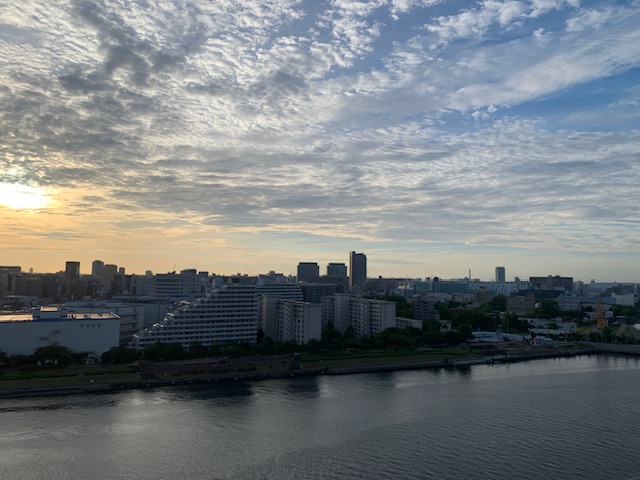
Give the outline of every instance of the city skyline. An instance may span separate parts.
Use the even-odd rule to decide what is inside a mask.
[[[551,274],[598,281],[638,282],[640,170],[640,6],[637,2],[559,0],[448,2],[430,0],[213,2],[190,4],[166,1],[118,4],[90,1],[8,3],[0,12],[0,213],[0,263],[42,272],[63,270],[66,261],[79,261],[85,274],[95,259],[125,267],[130,273],[159,272],[195,268],[220,273],[295,272],[298,262],[348,262],[349,251],[366,252],[368,277],[458,277],[495,278],[495,266],[505,265],[508,280]]]
[[[22,273],[37,275],[59,274],[69,279],[76,279],[80,276],[90,276],[104,279],[105,275],[109,278],[113,277],[117,274],[124,275],[144,276],[149,273],[153,275],[165,275],[188,271],[205,272],[210,275],[232,277],[240,276],[245,277],[255,277],[262,275],[277,274],[296,278],[300,282],[317,282],[321,283],[331,276],[330,283],[336,281],[336,276],[329,273],[330,267],[341,267],[347,280],[351,277],[348,265],[344,263],[329,262],[325,264],[318,262],[300,262],[289,272],[270,269],[252,272],[248,270],[232,272],[203,269],[196,265],[164,271],[156,271],[149,269],[139,272],[131,272],[126,266],[111,264],[105,264],[101,259],[96,259],[91,262],[91,269],[82,269],[82,262],[74,261],[66,261],[63,269],[48,271],[37,271],[32,268],[26,269],[19,265],[4,265],[0,268],[11,269],[20,268]],[[406,278],[410,280],[422,279],[427,280],[437,278],[444,280],[465,280],[496,283],[513,283],[516,279],[526,282],[533,278],[541,279],[562,278],[568,278],[585,283],[593,282],[600,283],[640,284],[640,282],[587,278],[577,278],[569,274],[554,272],[538,275],[528,274],[509,276],[504,266],[496,266],[493,276],[475,275],[470,268],[465,275],[447,277],[435,274],[409,277],[399,277],[391,275],[367,275],[365,279],[372,280],[379,278]],[[349,252],[350,262],[353,254],[364,259],[364,264],[357,269],[366,268],[366,253]],[[302,277],[308,277],[311,272],[314,278],[300,278],[302,268]],[[109,267],[110,273],[101,271],[105,267]],[[313,267],[311,271],[307,269]],[[502,272],[498,276],[498,271]]]

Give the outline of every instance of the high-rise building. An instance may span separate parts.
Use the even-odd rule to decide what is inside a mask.
[[[365,254],[356,252],[351,250],[349,258],[349,287],[354,288],[362,286],[366,282],[367,276],[367,259]]]
[[[303,300],[303,296],[300,284],[294,283],[270,283],[265,284],[258,284],[256,287],[256,293],[259,299],[259,311],[258,324],[265,336],[274,339],[278,339],[278,317],[277,306],[280,299],[299,301]]]
[[[104,279],[110,281],[112,281],[117,273],[117,265],[113,264],[105,264],[103,267],[103,271]]]
[[[191,297],[198,297],[202,292],[198,281],[196,269],[187,269],[182,271],[178,274],[174,272],[163,274],[157,274],[153,276],[150,285],[149,295],[162,298],[168,298],[174,300],[179,300]]]
[[[307,282],[311,283],[319,281],[319,265],[314,262],[299,262],[297,270],[297,276],[298,282]]]
[[[320,340],[322,333],[321,305],[304,302],[279,299],[277,302],[277,321],[278,333],[277,338],[279,342],[292,341],[298,344],[307,344],[311,339]]]
[[[396,302],[360,298],[350,294],[336,294],[323,299],[322,311],[324,328],[330,323],[338,330],[344,332],[349,326],[353,328],[357,336],[374,336],[389,328],[396,326]]]
[[[105,265],[103,261],[99,260],[94,260],[92,263],[92,276],[97,278],[101,278],[103,274],[104,265]]]
[[[505,268],[506,267],[498,266],[496,267],[495,268],[495,282],[498,283],[505,283],[506,279],[506,275]]]
[[[80,262],[76,261],[68,261],[66,262],[65,271],[65,277],[69,279],[79,279],[80,275]]]
[[[303,301],[313,303],[321,303],[323,298],[329,295],[333,295],[337,293],[343,293],[344,289],[343,285],[336,283],[302,283],[300,286],[303,296]]]
[[[346,264],[342,263],[329,263],[327,266],[326,281],[332,282],[336,282],[346,284],[348,276]]]

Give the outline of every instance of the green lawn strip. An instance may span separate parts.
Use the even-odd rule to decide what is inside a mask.
[[[411,356],[414,357],[440,357],[457,356],[476,355],[480,353],[479,351],[457,348],[453,349],[440,349],[418,350],[413,349],[401,350],[394,350],[376,351],[376,350],[356,352],[343,352],[311,354],[303,354],[301,360],[306,361],[346,359],[371,358],[394,358]]]
[[[20,384],[29,383],[63,385],[67,384],[72,385],[87,383],[93,378],[94,382],[103,383],[109,383],[122,376],[135,378],[136,374],[136,370],[127,366],[106,367],[102,366],[98,367],[69,367],[61,369],[48,368],[24,371],[17,369],[11,369],[0,376],[0,388],[17,388],[12,386],[16,381]]]
[[[61,387],[91,384],[93,379],[93,384],[107,384],[117,382],[127,382],[139,380],[135,373],[119,373],[117,374],[112,374],[96,377],[92,376],[88,378],[85,376],[67,376],[63,377],[59,376],[55,377],[22,379],[18,380],[8,380],[0,382],[0,390],[31,388]]]
[[[301,361],[305,369],[318,369],[344,366],[377,365],[385,365],[415,363],[434,361],[440,361],[444,359],[453,357],[458,358],[468,356],[476,356],[480,353],[472,350],[458,350],[409,351],[395,352],[391,354],[387,352],[372,352],[350,355],[303,356]]]

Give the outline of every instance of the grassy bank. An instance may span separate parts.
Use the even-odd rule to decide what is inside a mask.
[[[376,365],[391,365],[397,363],[418,363],[428,361],[439,361],[448,358],[461,358],[479,355],[479,351],[468,349],[458,348],[454,349],[403,350],[379,351],[353,352],[342,352],[323,354],[302,354],[301,361],[304,369],[312,370],[316,369],[340,367],[365,366]]]
[[[86,367],[74,366],[63,368],[14,368],[5,370],[0,376],[0,390],[12,390],[26,388],[41,388],[71,386],[89,384],[107,384],[117,382],[137,381],[137,371],[133,368],[126,366],[90,366]]]
[[[343,369],[356,372],[382,366],[383,370],[414,368],[423,368],[428,364],[449,360],[457,364],[494,356],[512,356],[513,360],[551,356],[573,351],[577,353],[587,347],[580,344],[572,344],[555,347],[531,347],[520,344],[503,344],[498,351],[490,345],[468,347],[415,349],[397,349],[303,353],[298,367],[292,356],[283,361],[284,356],[246,357],[226,360],[230,374],[217,374],[215,368],[202,359],[176,362],[158,362],[154,365],[143,364],[141,373],[136,368],[122,365],[80,366],[60,368],[29,366],[0,370],[0,394],[23,390],[26,396],[32,389],[63,389],[67,387],[122,385],[131,384],[142,386],[149,386],[168,381],[215,381],[238,377],[280,376],[288,373],[307,374]],[[199,364],[205,364],[205,370],[195,368]]]

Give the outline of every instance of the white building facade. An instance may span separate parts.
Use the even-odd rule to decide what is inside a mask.
[[[307,344],[311,339],[320,340],[322,335],[322,324],[321,305],[298,301],[293,301],[280,299],[277,303],[278,319],[278,341],[283,342],[288,341],[292,341],[298,344]]]
[[[73,314],[66,308],[35,308],[32,314],[13,314],[0,316],[0,350],[10,355],[31,355],[37,348],[53,345],[65,346],[75,353],[82,353],[98,359],[105,352],[119,344],[120,320],[118,316],[111,313],[95,313]]]
[[[228,284],[206,296],[194,301],[183,301],[167,312],[163,321],[134,335],[131,346],[140,349],[157,342],[166,343],[181,343],[183,348],[187,349],[196,342],[204,346],[210,346],[233,342],[241,342],[256,343],[258,326],[258,299],[255,285],[246,285]]]
[[[362,298],[348,294],[336,294],[323,299],[323,326],[326,327],[330,321],[336,330],[343,332],[349,327],[353,328],[358,336],[374,336],[389,328],[396,326],[396,302]]]

